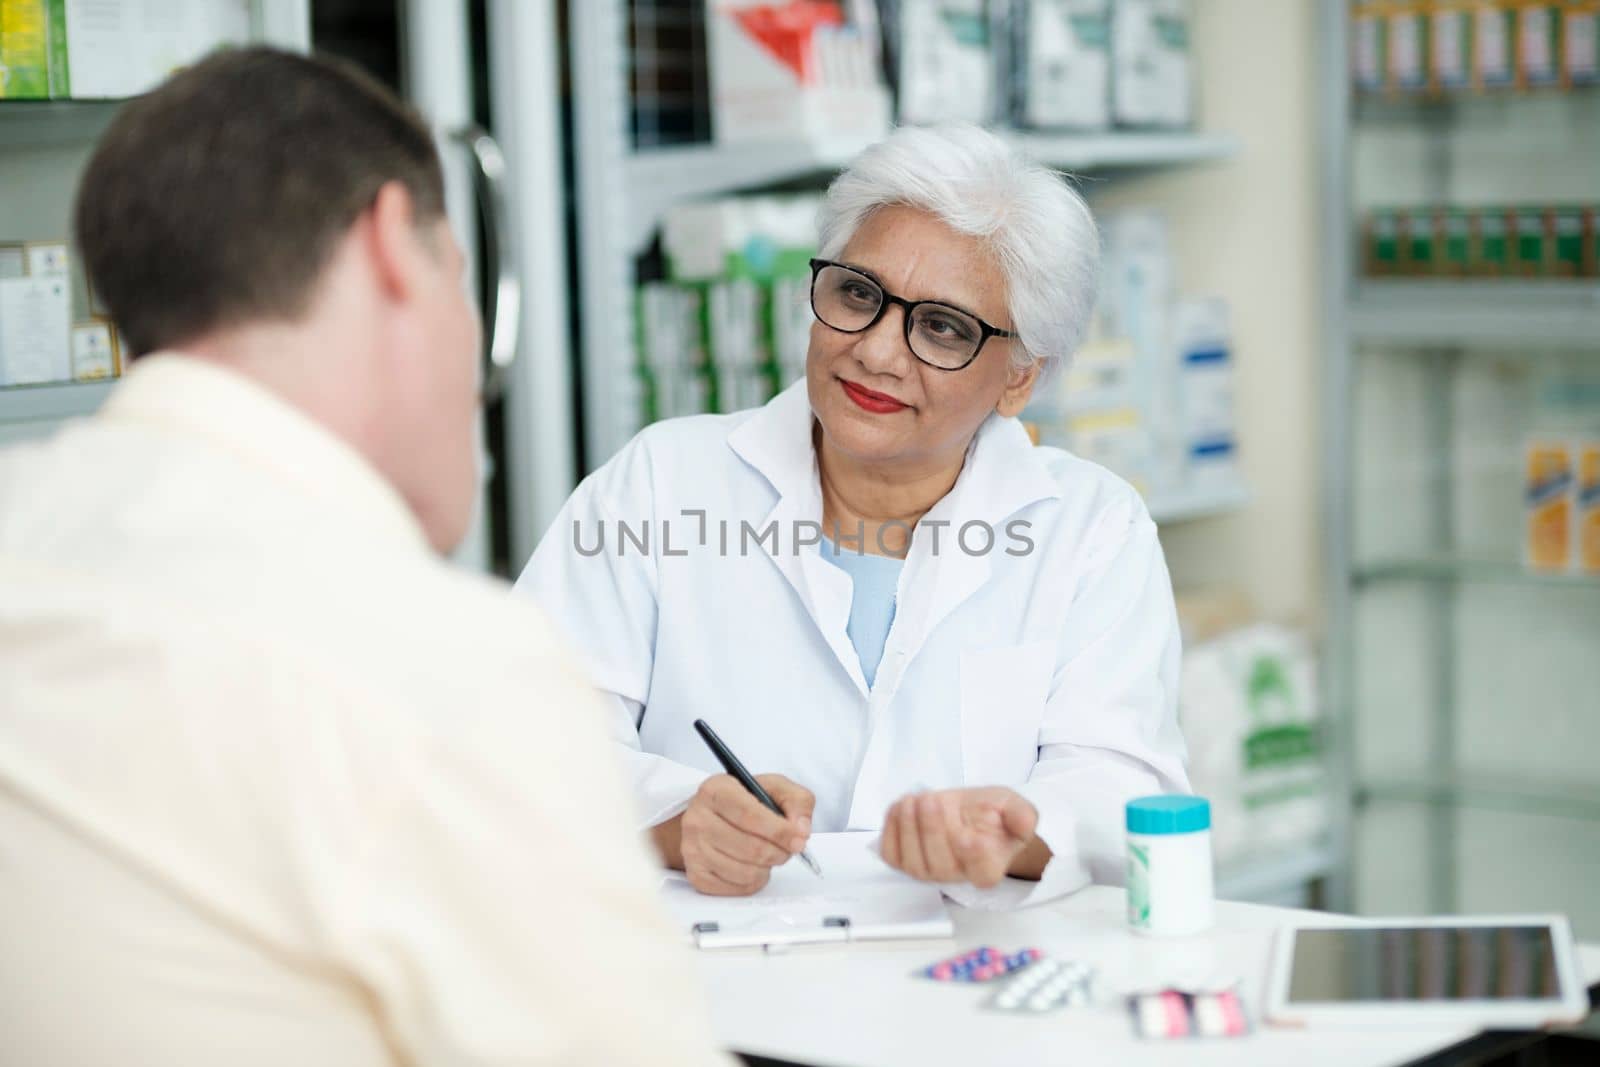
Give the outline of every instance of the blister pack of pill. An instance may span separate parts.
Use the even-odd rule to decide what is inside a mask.
[[[1025,948],[1009,954],[990,946],[985,946],[931,964],[916,972],[917,976],[945,982],[979,983],[991,981],[1013,973],[1034,963],[1043,957],[1041,951],[1034,948]]]
[[[1249,1035],[1251,1027],[1239,996],[1232,990],[1190,993],[1170,989],[1128,996],[1128,1003],[1136,1035],[1146,1039],[1161,1040],[1193,1038],[1234,1038]]]
[[[1041,1014],[1061,1008],[1088,1005],[1092,998],[1094,971],[1087,964],[1048,957],[1040,960],[1011,978],[986,1001],[985,1007],[995,1011],[1024,1014]]]

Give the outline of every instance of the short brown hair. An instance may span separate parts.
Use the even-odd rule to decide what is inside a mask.
[[[381,85],[348,63],[257,47],[223,51],[172,77],[155,91],[124,106],[97,145],[76,196],[75,234],[89,280],[137,355],[181,344],[214,329],[257,320],[292,320],[303,314],[336,244],[389,180],[401,182],[413,197],[418,223],[436,221],[444,212],[442,172],[432,138],[423,121]]]

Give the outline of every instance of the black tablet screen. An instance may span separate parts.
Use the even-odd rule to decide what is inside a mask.
[[[1435,927],[1328,929],[1300,930],[1296,935],[1288,999],[1296,1003],[1329,1002],[1560,999],[1550,928],[1542,926],[1480,927]]]

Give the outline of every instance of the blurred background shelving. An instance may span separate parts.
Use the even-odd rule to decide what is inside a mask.
[[[1600,336],[1600,280],[1548,281],[1484,280],[1364,279],[1356,284],[1350,300],[1349,331],[1357,340],[1408,345],[1467,345],[1500,343],[1519,345],[1582,345]]]
[[[1585,570],[1578,528],[1568,519],[1560,456],[1600,440],[1600,282],[1590,236],[1600,204],[1600,101],[1593,61],[1565,20],[1595,17],[1579,4],[1381,5],[1323,0],[1325,188],[1325,483],[1327,490],[1328,707],[1342,735],[1340,780],[1348,791],[1351,876],[1343,903],[1365,912],[1541,910],[1569,912],[1581,935],[1600,929],[1600,802],[1592,754],[1600,744],[1595,694],[1600,683],[1600,566]],[[1555,475],[1542,474],[1542,448],[1554,447]]]

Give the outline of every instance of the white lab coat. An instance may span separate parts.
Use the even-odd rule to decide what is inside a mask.
[[[822,511],[808,394],[802,381],[754,412],[677,419],[650,426],[577,487],[515,586],[538,601],[567,632],[612,709],[612,728],[646,827],[680,813],[704,778],[721,770],[690,724],[706,718],[754,773],[780,772],[816,793],[815,831],[876,830],[892,802],[913,791],[984,785],[1012,786],[1036,806],[1039,834],[1054,854],[1039,884],[988,891],[946,887],[962,903],[995,906],[1043,900],[1095,882],[1122,881],[1123,804],[1135,795],[1188,790],[1176,706],[1180,646],[1172,590],[1154,525],[1135,490],[1105,470],[1057,449],[1034,447],[1017,420],[993,416],[980,428],[955,487],[919,522],[899,581],[896,612],[873,687],[868,687],[846,629],[852,591],[850,577],[813,547]],[[995,531],[994,549],[985,553],[983,527],[961,528],[976,520]]]

